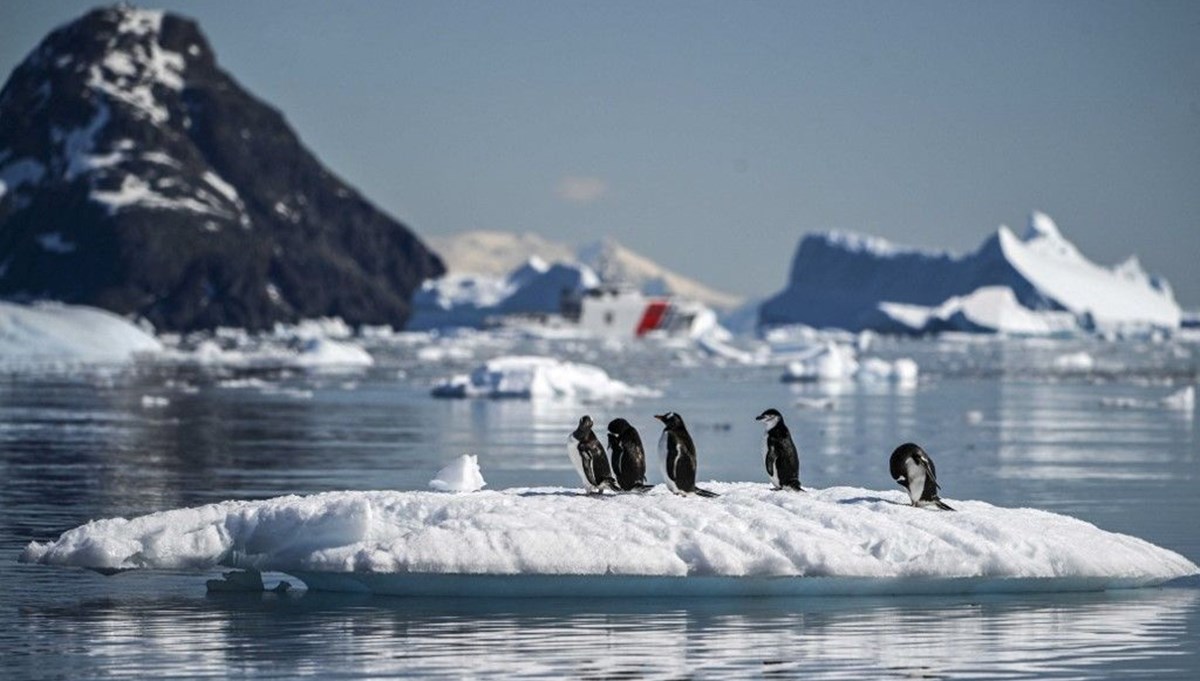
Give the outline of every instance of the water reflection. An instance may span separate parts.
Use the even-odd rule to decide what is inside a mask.
[[[396,349],[379,353],[376,370],[349,378],[299,374],[254,376],[281,389],[229,388],[230,373],[157,368],[14,379],[0,374],[0,594],[0,648],[8,675],[18,678],[97,676],[374,675],[665,677],[774,675],[873,678],[889,676],[1009,678],[1059,676],[1191,676],[1197,667],[1200,588],[1109,594],[959,599],[835,599],[676,603],[431,602],[301,595],[289,598],[196,598],[202,578],[111,579],[14,563],[21,548],[97,517],[126,516],[215,501],[348,489],[419,489],[449,459],[465,452],[477,453],[490,487],[578,484],[563,451],[565,437],[584,410],[601,422],[618,414],[634,421],[651,450],[661,428],[650,416],[670,408],[684,414],[700,449],[700,478],[766,481],[757,414],[771,405],[784,411],[801,450],[805,483],[892,489],[886,458],[899,441],[920,441],[936,458],[945,496],[1059,511],[1163,545],[1196,560],[1200,553],[1194,411],[1102,408],[1104,397],[1132,398],[1148,405],[1195,373],[1193,358],[1172,358],[1169,348],[1088,344],[1101,368],[1141,362],[1131,378],[1042,375],[1061,346],[950,341],[908,345],[879,341],[881,356],[914,356],[923,369],[915,391],[849,383],[840,391],[782,384],[776,368],[685,366],[639,349],[626,356],[607,348],[583,350],[618,378],[665,389],[664,396],[615,406],[554,402],[430,400],[428,381],[454,371]],[[168,396],[164,407],[143,409],[142,395]],[[829,400],[829,409],[795,406],[798,399]]]
[[[664,601],[581,603],[566,601],[435,601],[314,594],[84,601],[76,605],[24,608],[18,618],[20,640],[54,641],[65,651],[90,651],[92,669],[115,668],[128,675],[195,674],[199,669],[282,678],[318,668],[326,678],[409,674],[459,676],[569,676],[586,678],[685,677],[731,678],[758,675],[870,678],[895,675],[925,678],[1038,678],[1079,676],[1128,668],[1157,677],[1182,674],[1180,651],[1196,623],[1196,589],[1165,590],[1064,596],[912,599],[706,600],[683,605]],[[10,659],[20,678],[53,678],[80,661],[69,652],[49,666],[33,650]]]

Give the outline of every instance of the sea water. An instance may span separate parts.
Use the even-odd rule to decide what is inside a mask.
[[[538,400],[435,400],[428,393],[435,380],[469,368],[497,350],[485,344],[437,363],[423,362],[407,344],[381,342],[371,348],[377,365],[357,373],[251,372],[163,363],[9,371],[0,377],[0,651],[9,678],[236,676],[333,678],[393,675],[710,678],[777,675],[793,677],[1193,678],[1200,673],[1200,584],[1195,579],[1159,589],[1054,595],[752,599],[414,599],[311,593],[205,594],[203,573],[135,573],[114,576],[16,563],[22,547],[88,521],[213,502],[346,489],[423,489],[439,468],[463,453],[476,454],[489,488],[578,483],[564,452],[566,436],[585,411],[600,423],[621,415],[638,426],[651,449],[658,436],[652,415],[669,409],[683,414],[699,447],[701,480],[767,480],[761,459],[761,427],[753,418],[770,406],[783,411],[800,446],[805,485],[890,488],[886,457],[899,442],[916,441],[934,455],[945,497],[1051,510],[1140,537],[1200,561],[1196,410],[1164,407],[1160,399],[1196,381],[1197,346],[1184,343],[953,340],[877,342],[872,352],[886,358],[913,357],[922,366],[918,385],[868,384],[799,385],[780,382],[781,367],[727,365],[671,347],[533,343],[521,350],[599,364],[617,379],[661,390],[663,396],[615,404]],[[1083,351],[1095,358],[1092,368],[1080,371],[1055,358]],[[266,575],[269,587],[286,576]]]

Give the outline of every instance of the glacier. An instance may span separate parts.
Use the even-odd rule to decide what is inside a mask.
[[[945,331],[996,332],[1018,335],[1048,335],[1083,331],[1178,330],[1182,313],[1166,280],[1146,273],[1135,257],[1109,269],[1088,260],[1065,238],[1049,216],[1034,211],[1022,235],[1002,226],[973,253],[959,255],[896,246],[882,239],[836,232],[808,235],[802,239],[793,260],[786,288],[759,306],[759,325],[765,327],[793,324],[858,331],[867,329],[893,333],[927,333]]]
[[[875,491],[850,487],[816,488],[805,494],[772,491],[765,484],[709,482],[720,498],[678,497],[659,486],[646,493],[596,496],[564,488],[524,488],[456,494],[416,491],[349,491],[251,501],[229,501],[135,517],[97,520],[64,532],[56,541],[30,543],[19,558],[24,563],[88,568],[106,573],[137,569],[206,570],[220,567],[286,573],[319,590],[443,596],[780,595],[884,594],[1094,590],[1151,586],[1200,573],[1198,566],[1180,555],[1137,538],[1105,531],[1079,519],[1029,508],[1001,508],[981,501],[950,499],[957,513],[911,507],[901,491]]]

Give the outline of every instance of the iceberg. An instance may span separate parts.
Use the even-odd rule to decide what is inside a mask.
[[[834,232],[804,236],[796,253],[786,288],[763,303],[759,311],[760,326],[803,324],[818,328],[920,333],[953,330],[1031,334],[1060,333],[1064,330],[1109,330],[1179,329],[1182,313],[1166,280],[1146,274],[1135,257],[1109,269],[1089,261],[1064,237],[1049,216],[1035,211],[1021,236],[1003,225],[973,253],[960,255],[895,246],[882,239]]]
[[[814,489],[806,494],[778,493],[759,483],[707,483],[720,498],[678,497],[659,487],[646,493],[598,497],[560,488],[531,488],[461,494],[385,491],[338,492],[255,501],[229,501],[135,517],[98,520],[65,532],[55,541],[30,543],[19,558],[24,563],[88,568],[107,573],[136,569],[206,570],[218,567],[287,573],[313,589],[432,596],[701,596],[956,593],[983,591],[1066,591],[1145,587],[1200,573],[1195,564],[1176,553],[1130,536],[1108,532],[1075,518],[1028,508],[1002,508],[980,501],[951,499],[957,513],[911,507],[901,490],[881,492],[849,487]]]
[[[459,375],[437,382],[432,389],[433,397],[456,398],[516,398],[521,399],[574,398],[584,401],[608,401],[657,396],[659,392],[643,387],[633,386],[612,378],[602,369],[588,364],[568,362],[548,357],[515,355],[495,358],[475,368],[470,374]]]
[[[162,352],[163,346],[153,335],[120,316],[96,308],[47,302],[28,305],[0,301],[0,365],[40,365],[49,362],[67,362],[104,363],[129,361],[141,354]]]

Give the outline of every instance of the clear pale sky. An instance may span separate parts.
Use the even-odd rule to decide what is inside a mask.
[[[252,92],[282,110],[308,146],[332,169],[423,236],[481,229],[530,231],[575,244],[607,234],[683,273],[737,294],[764,295],[781,288],[799,237],[807,231],[835,228],[873,233],[901,243],[966,252],[1002,223],[1022,227],[1031,208],[1048,212],[1085,255],[1108,265],[1136,251],[1149,271],[1165,274],[1186,307],[1200,307],[1200,2],[367,2],[157,2],[200,21],[222,65]],[[6,76],[51,29],[85,12],[89,2],[6,0],[0,8],[0,71]]]

